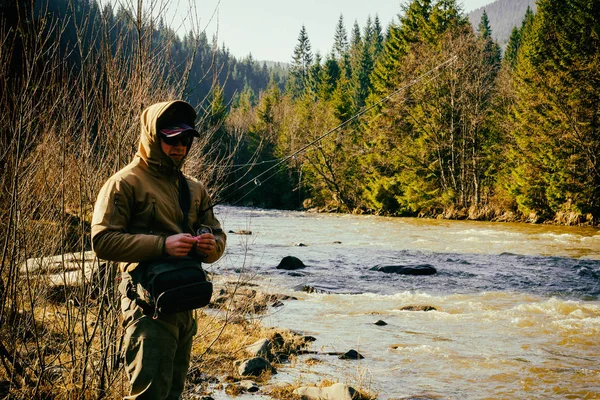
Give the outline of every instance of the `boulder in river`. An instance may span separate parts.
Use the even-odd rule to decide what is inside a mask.
[[[276,373],[276,369],[265,359],[261,357],[256,357],[240,362],[238,366],[238,374],[241,376],[258,376],[265,371],[268,371],[274,374]]]
[[[404,275],[432,275],[437,272],[436,268],[429,264],[418,264],[414,265],[376,265],[369,270],[382,272],[387,273],[394,273]]]
[[[352,400],[359,397],[357,391],[353,388],[347,385],[341,383],[337,383],[328,387],[321,388],[317,387],[300,387],[294,390],[293,394],[304,400],[320,400],[324,399],[331,400]]]
[[[425,305],[409,305],[401,308],[400,310],[405,311],[437,311],[436,307]]]
[[[352,349],[347,352],[339,356],[338,358],[343,359],[350,359],[355,360],[364,359],[364,356],[363,356],[357,351],[353,349]]]
[[[293,256],[288,256],[284,257],[276,268],[279,269],[290,270],[294,270],[306,268],[306,265],[299,259]]]
[[[229,230],[228,233],[240,235],[252,235],[252,231],[246,230],[239,230],[237,231]]]
[[[272,359],[271,351],[272,345],[270,339],[263,338],[254,343],[250,345],[246,348],[249,353],[254,357],[262,357],[266,359]]]

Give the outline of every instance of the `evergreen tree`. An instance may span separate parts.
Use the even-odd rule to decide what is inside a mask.
[[[357,112],[365,106],[365,102],[371,86],[370,77],[374,65],[373,61],[370,43],[367,40],[367,35],[365,35],[365,41],[359,41],[351,48],[352,80],[351,79],[352,89],[353,114]],[[364,30],[369,33],[369,25],[367,21],[367,25]]]
[[[324,77],[323,72],[322,74],[323,67],[321,64],[322,62],[320,53],[317,53],[314,62],[309,71],[309,92],[313,98],[318,98],[319,96],[322,84],[322,80]]]
[[[514,134],[518,148],[515,154],[520,166],[514,173],[510,187],[523,213],[550,220],[560,214],[571,213],[581,216],[580,222],[587,216],[597,221],[600,216],[600,162],[597,156],[600,152],[600,123],[598,117],[598,106],[600,99],[600,39],[596,33],[600,31],[600,8],[597,3],[585,0],[570,0],[562,2],[551,0],[541,0],[537,3],[538,11],[531,25],[525,25],[515,73],[516,102],[514,107],[515,125]]]
[[[409,44],[417,42],[420,34],[424,31],[425,25],[429,18],[431,11],[431,0],[414,0],[407,6],[403,6],[404,15],[400,17],[400,25],[391,25],[389,28],[389,36],[385,43],[382,53],[375,66],[371,79],[373,86],[372,90],[376,97],[386,94],[391,90],[397,86],[400,64],[407,53]]]
[[[513,70],[516,64],[517,56],[520,45],[520,33],[518,27],[513,27],[504,53],[504,57],[503,61]]]
[[[337,60],[340,61],[344,59],[347,55],[349,47],[347,32],[344,23],[343,15],[341,13],[336,26],[334,37],[333,52]]]
[[[362,41],[361,35],[361,31],[357,21],[355,20],[352,31],[351,38],[350,46],[351,48],[355,48],[361,45]]]
[[[309,77],[309,71],[313,61],[313,56],[310,41],[305,27],[303,24],[298,37],[298,42],[294,50],[292,62],[289,74],[289,85],[288,89],[292,94],[294,96],[301,96],[305,91],[307,89]]]
[[[500,48],[497,43],[493,40],[492,35],[492,30],[489,24],[489,20],[487,14],[484,9],[484,11],[482,14],[481,20],[478,26],[478,31],[480,39],[484,44],[484,50],[486,61],[493,69],[497,72],[500,66],[501,58],[501,52]]]
[[[371,49],[372,55],[372,60],[377,60],[377,59],[383,50],[384,44],[384,37],[382,27],[378,16],[376,14],[373,27],[373,37],[370,42],[372,47]]]

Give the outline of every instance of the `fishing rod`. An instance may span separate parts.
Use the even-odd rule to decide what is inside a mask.
[[[261,185],[260,178],[287,161],[311,147],[333,133],[349,124],[360,117],[367,112],[387,101],[399,93],[416,84],[435,72],[457,60],[458,56],[456,55],[439,64],[428,71],[387,95],[383,97],[373,104],[363,109],[345,121],[336,126],[294,152],[285,157],[269,168],[236,189],[227,196],[213,203],[201,212],[205,212],[230,199],[241,190],[254,182],[256,186],[238,200],[239,201],[246,197]],[[265,180],[265,182],[276,174],[278,170]],[[436,74],[432,79],[438,76]]]

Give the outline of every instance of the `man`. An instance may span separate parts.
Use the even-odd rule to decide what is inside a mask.
[[[183,391],[191,355],[192,339],[197,329],[192,311],[151,314],[137,302],[130,289],[143,285],[144,270],[147,262],[166,257],[192,257],[208,264],[217,261],[224,252],[226,237],[212,211],[210,197],[202,184],[188,177],[183,177],[181,167],[192,145],[193,137],[199,137],[199,133],[193,128],[196,117],[195,108],[183,101],[169,101],[155,104],[144,110],[141,116],[141,134],[138,150],[132,162],[107,180],[100,192],[94,210],[92,225],[92,243],[97,256],[102,259],[120,262],[122,282],[119,286],[125,330],[124,347],[125,367],[131,383],[129,399],[178,399]],[[181,204],[182,188],[179,181],[184,178],[189,188],[190,201],[187,222]],[[195,234],[201,226],[209,226],[212,233]]]

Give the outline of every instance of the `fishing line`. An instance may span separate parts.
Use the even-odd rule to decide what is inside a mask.
[[[239,187],[227,196],[213,203],[207,208],[201,211],[205,212],[233,197],[236,193],[252,183],[257,182],[260,183],[239,199],[239,201],[247,196],[259,187],[263,183],[274,176],[278,171],[271,175],[261,183],[260,178],[279,166],[322,140],[334,132],[344,127],[360,117],[367,112],[387,101],[399,93],[418,83],[436,71],[457,60],[458,56],[456,55],[443,62],[397,89],[368,107],[364,108],[360,111],[345,121],[336,126],[294,152],[285,157],[275,164],[255,177]],[[440,75],[438,74],[431,78],[431,80]]]

